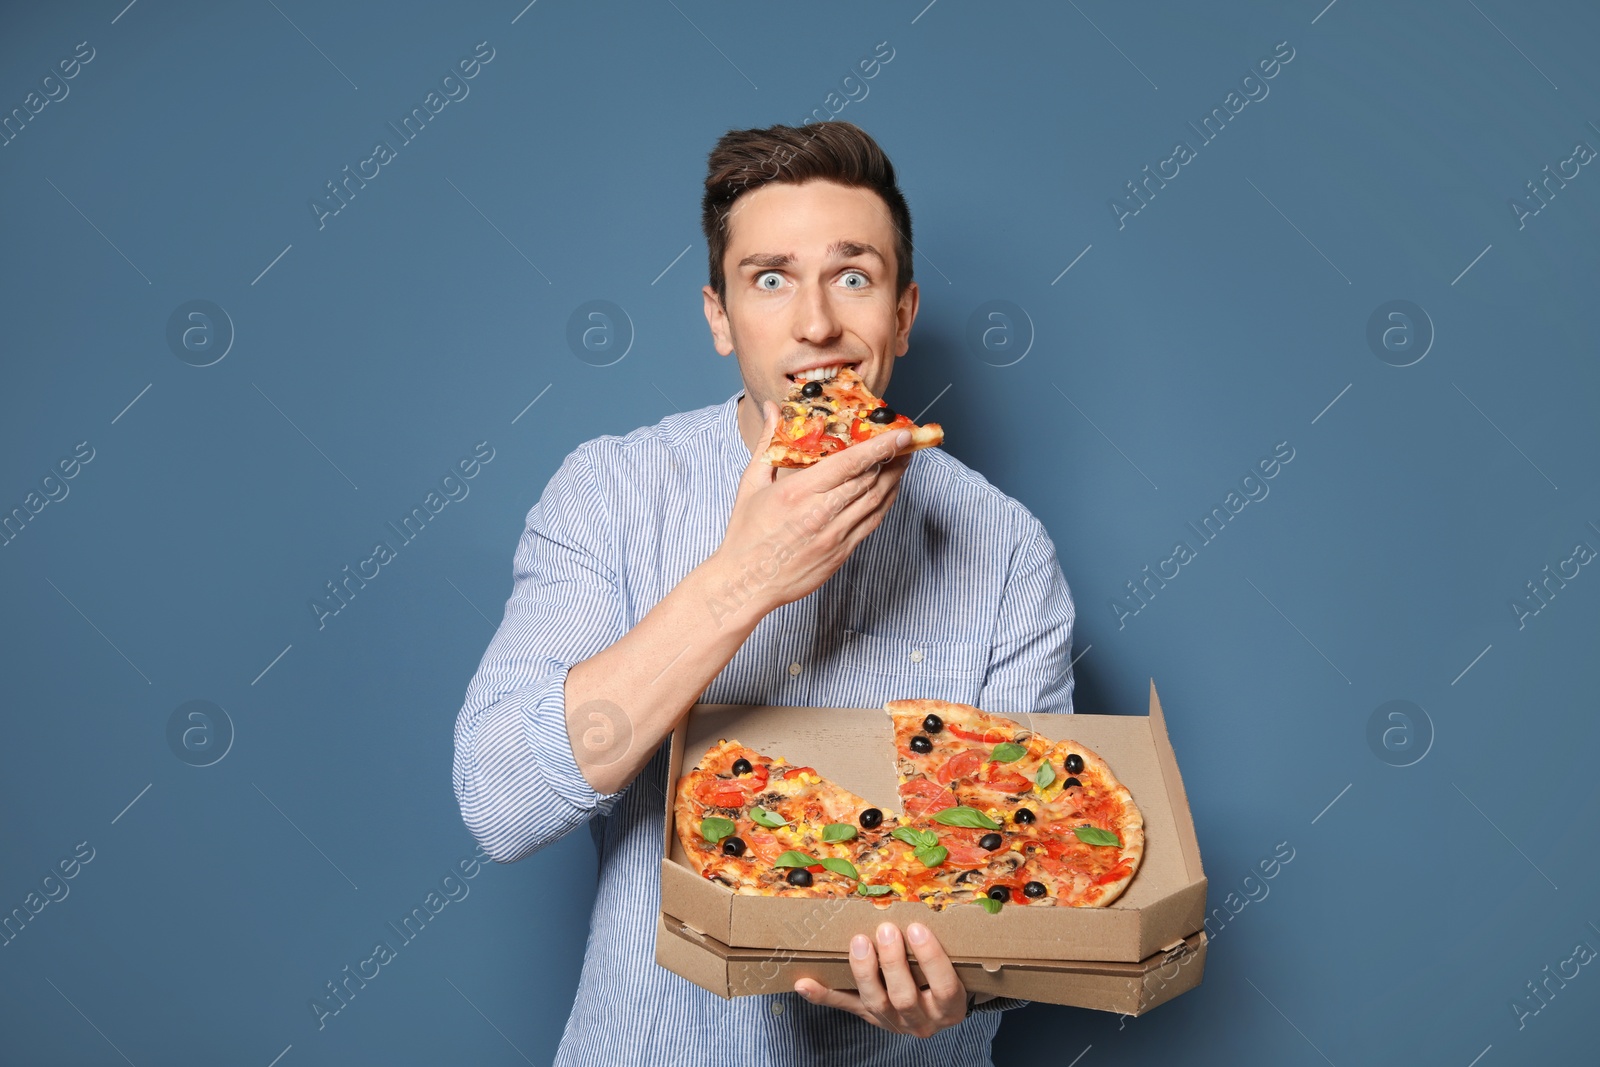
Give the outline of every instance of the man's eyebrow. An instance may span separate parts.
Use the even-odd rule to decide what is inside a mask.
[[[882,264],[887,262],[884,256],[872,245],[846,240],[841,240],[828,247],[825,254],[831,258],[848,258],[866,255],[875,256]],[[780,268],[792,265],[795,260],[791,253],[754,253],[743,258],[737,266],[742,269],[747,266],[756,266],[764,268]]]

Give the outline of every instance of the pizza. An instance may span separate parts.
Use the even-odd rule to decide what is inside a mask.
[[[826,368],[798,374],[780,408],[780,423],[764,456],[769,464],[781,467],[807,467],[833,452],[891,431],[909,430],[912,438],[906,452],[943,443],[943,430],[937,422],[918,427],[912,419],[889,408],[882,400],[874,396],[852,366],[842,364],[830,378]]]
[[[1143,819],[1131,795],[1099,756],[1078,742],[1049,740],[1015,721],[964,704],[918,699],[889,701],[901,813],[886,812],[830,782],[813,767],[796,767],[723,738],[678,783],[675,826],[690,863],[704,876],[740,893],[811,897],[863,896],[883,904],[896,900],[920,901],[937,910],[953,904],[976,903],[995,913],[1008,904],[1096,907],[1110,904],[1132,881],[1143,855]]]

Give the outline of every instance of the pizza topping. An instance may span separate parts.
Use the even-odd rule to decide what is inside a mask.
[[[1065,762],[1065,766],[1069,775],[1076,775],[1081,773],[1084,769],[1084,762],[1081,755],[1074,753],[1067,756]]]
[[[873,410],[867,417],[869,421],[880,425],[889,423],[894,421],[896,413],[891,409],[885,405]]]
[[[999,830],[1000,824],[983,812],[966,805],[960,805],[941,810],[933,815],[935,821],[945,825],[992,830]]]
[[[883,817],[882,811],[875,807],[864,809],[860,814],[858,820],[861,826],[866,829],[873,829],[881,825]]]
[[[1012,742],[1003,742],[995,746],[989,757],[989,762],[1007,763],[1016,761],[1026,754],[1027,750],[1023,745]]]
[[[1035,822],[1035,815],[1029,808],[1019,808],[1013,815],[1014,821],[1021,824],[1031,824]]]
[[[980,751],[968,749],[954,756],[943,764],[936,773],[939,782],[947,784],[955,779],[972,775],[984,764],[984,758]]]
[[[806,867],[818,863],[816,859],[796,850],[786,850],[773,861],[773,867]]]
[[[857,884],[857,893],[871,897],[881,896],[893,892],[893,887],[888,885],[872,885],[862,882]]]
[[[1082,784],[1078,778],[1074,777],[1070,777],[1063,783],[1062,790],[1076,787],[1081,788]]]
[[[809,399],[814,399],[823,395],[823,388],[821,382],[813,380],[806,382],[800,391],[802,396]]]
[[[860,876],[856,868],[849,860],[838,857],[824,857],[819,862],[819,870],[824,868],[858,881]]]
[[[930,713],[924,719],[922,723],[923,730],[927,733],[932,734],[940,732],[944,726],[943,720],[936,714]]]
[[[705,840],[713,844],[733,834],[736,828],[734,822],[725,818],[714,816],[709,816],[701,820],[700,831]]]
[[[747,759],[739,758],[732,763],[731,771],[736,776],[749,775],[752,771],[752,765]]]
[[[1004,904],[1000,901],[991,897],[986,896],[979,899],[978,903],[983,906],[986,911],[991,914],[997,914],[1002,908]]]
[[[915,752],[923,754],[931,752],[933,747],[932,741],[928,737],[921,735],[915,735],[910,741],[910,748]]]
[[[1024,885],[1023,890],[1025,896],[1032,898],[1039,898],[1047,895],[1047,888],[1042,882],[1036,881],[1029,881]]]
[[[986,896],[990,899],[1004,903],[1009,901],[1011,897],[1010,887],[1003,885],[995,885],[987,891]]]
[[[949,850],[944,845],[921,846],[914,850],[914,856],[927,868],[937,867],[945,861],[949,854]]]
[[[856,828],[847,823],[829,823],[823,827],[821,836],[824,842],[832,842],[850,840],[857,836]]]
[[[1085,825],[1074,828],[1074,834],[1080,840],[1091,845],[1110,846],[1121,847],[1121,841],[1117,834],[1100,828]]]
[[[736,857],[744,855],[746,847],[744,841],[736,836],[731,836],[724,839],[721,846],[721,852],[725,855]]]
[[[1003,837],[998,833],[988,833],[979,839],[978,846],[981,848],[991,852],[1001,848],[1003,844]]]
[[[812,875],[805,867],[795,867],[789,871],[786,877],[787,882],[791,885],[802,887],[810,887],[814,881]]]
[[[759,805],[753,805],[750,809],[750,819],[759,825],[770,828],[774,828],[787,825],[787,820],[776,814],[768,811]]]
[[[1042,763],[1035,776],[1035,782],[1039,791],[1045,791],[1056,779],[1056,775],[1052,765],[1047,761]],[[1076,782],[1076,778],[1070,781]]]

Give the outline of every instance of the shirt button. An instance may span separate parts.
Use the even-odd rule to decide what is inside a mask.
[[[919,663],[923,661],[924,657],[924,652],[920,649],[915,649],[910,654],[910,658],[912,662]]]
[[[788,671],[791,676],[797,676],[801,671],[801,664],[797,662],[793,662],[788,666]]]
[[[773,1015],[781,1015],[784,1010],[784,1004],[780,1001],[775,1000],[770,1003],[770,1010]]]

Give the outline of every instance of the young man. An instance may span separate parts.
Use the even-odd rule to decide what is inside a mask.
[[[761,457],[777,423],[777,404],[795,379],[849,363],[881,397],[917,314],[909,215],[889,161],[872,138],[850,123],[728,132],[711,152],[702,210],[711,268],[703,305],[717,351],[736,355],[745,389],[725,402],[581,444],[564,461],[527,517],[504,619],[469,686],[455,729],[454,785],[466,824],[495,861],[514,862],[587,822],[599,851],[599,882],[579,989],[555,1063],[666,1062],[984,1064],[1002,1011],[1022,1001],[970,998],[927,926],[882,924],[853,938],[851,964],[859,991],[834,991],[802,978],[794,992],[722,999],[654,964],[669,734],[695,701],[869,708],[898,697],[936,697],[1002,711],[1071,712],[1073,604],[1047,531],[1024,507],[938,448],[895,455],[905,435],[887,434],[849,447],[805,469],[771,468]],[[910,977],[908,951],[929,983],[920,990]]]

